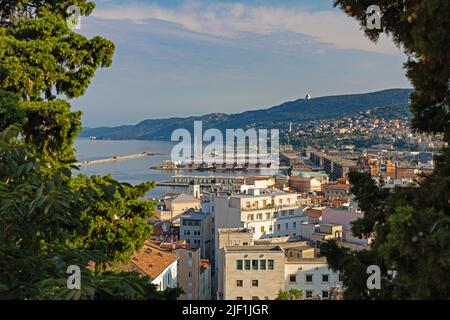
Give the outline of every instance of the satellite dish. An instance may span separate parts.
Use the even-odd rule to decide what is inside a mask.
[[[307,94],[305,98],[306,101],[307,99],[307,101],[311,99],[311,95],[309,94]]]

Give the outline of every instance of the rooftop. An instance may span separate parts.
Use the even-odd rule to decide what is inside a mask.
[[[280,246],[276,246],[270,245],[271,246],[265,245],[254,245],[250,246],[229,246],[225,247],[225,251],[228,252],[283,252],[283,250]]]
[[[172,203],[184,203],[199,202],[200,200],[191,195],[183,193],[182,193],[170,198],[165,200]]]
[[[249,229],[243,228],[222,228],[218,229],[218,231],[219,235],[221,233],[251,233],[253,232]]]
[[[173,263],[178,260],[177,255],[163,250],[155,243],[151,241],[146,241],[144,247],[139,251],[133,254],[132,258],[129,264],[124,266],[120,267],[120,269],[124,269],[128,271],[136,271],[144,275],[149,276],[152,280],[156,278],[166,269]]]

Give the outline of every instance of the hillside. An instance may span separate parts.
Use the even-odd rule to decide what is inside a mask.
[[[145,120],[136,125],[131,125],[115,127],[85,128],[79,137],[87,137],[94,136],[98,139],[125,140],[131,139],[144,140],[169,140],[171,134],[175,129],[182,128],[192,130],[194,121],[203,121],[204,129],[212,128],[227,129],[257,127],[286,129],[289,122],[302,122],[323,119],[336,119],[366,111],[370,109],[382,108],[384,110],[393,110],[388,114],[408,114],[408,99],[412,89],[390,89],[387,90],[364,94],[356,94],[320,97],[308,100],[302,99],[285,103],[271,108],[245,112],[237,114],[228,114],[218,113],[201,116],[182,118],[176,118]]]

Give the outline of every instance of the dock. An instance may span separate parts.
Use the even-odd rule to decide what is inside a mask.
[[[125,156],[120,155],[109,158],[101,159],[97,160],[87,161],[79,163],[74,164],[79,167],[84,167],[92,165],[121,161],[134,159],[147,157],[156,155],[156,153],[146,151],[138,154],[127,155]]]

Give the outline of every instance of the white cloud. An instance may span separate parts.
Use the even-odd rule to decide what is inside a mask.
[[[290,32],[309,35],[315,40],[333,45],[338,48],[345,49],[359,49],[372,52],[400,54],[400,50],[388,39],[384,35],[376,45],[367,39],[359,28],[357,22],[347,17],[336,9],[335,11],[325,11],[309,12],[297,7],[284,7],[252,6],[241,4],[227,4],[223,3],[203,4],[188,1],[185,5],[174,8],[166,8],[156,5],[123,5],[104,8],[99,8],[95,11],[94,16],[102,19],[125,20],[131,20],[136,23],[145,23],[145,20],[154,19],[179,24],[189,31],[224,38],[237,38],[243,32],[258,34],[269,34],[277,32]]]

